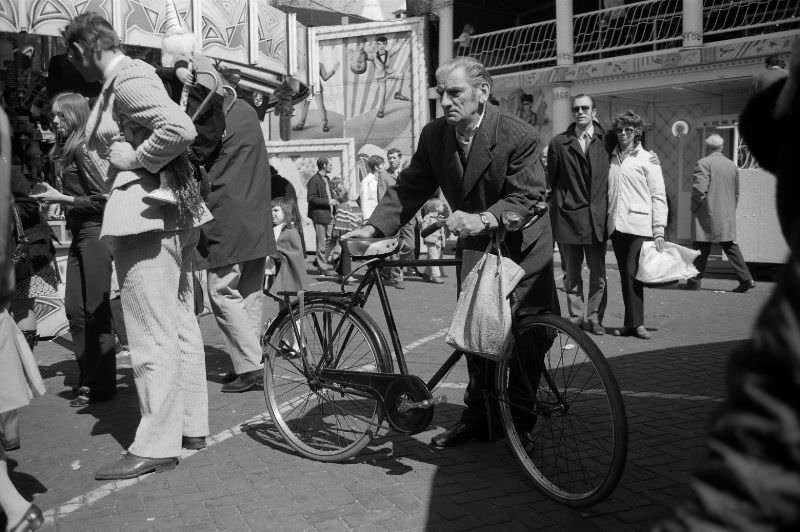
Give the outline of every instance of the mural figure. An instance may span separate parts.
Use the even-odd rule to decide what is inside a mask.
[[[324,101],[322,81],[328,81],[336,72],[339,69],[340,63],[336,62],[330,71],[326,69],[322,62],[319,62],[319,69],[320,81],[317,89],[317,93],[314,98],[318,106],[322,121],[322,132],[329,132],[328,117]],[[302,104],[300,119],[293,129],[299,131],[304,129],[311,100],[305,99]]]
[[[401,101],[409,101],[408,97],[402,94],[404,78],[404,74],[402,70],[397,70],[394,64],[394,59],[400,48],[388,49],[388,40],[386,36],[381,35],[376,38],[375,45],[376,49],[372,54],[368,54],[368,60],[373,63],[375,71],[375,78],[378,82],[379,98],[380,103],[376,116],[379,118],[384,118],[387,93],[388,80],[399,80],[399,85],[394,95],[394,99]]]

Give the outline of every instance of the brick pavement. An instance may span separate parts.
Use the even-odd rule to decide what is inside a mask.
[[[221,337],[211,317],[200,318],[207,350],[212,433],[219,436],[207,450],[187,454],[177,469],[131,482],[106,484],[92,480],[94,469],[115,458],[132,439],[138,416],[130,368],[120,359],[120,392],[114,401],[76,410],[68,408],[68,383],[76,371],[70,351],[64,346],[44,342],[36,351],[49,392],[22,412],[23,449],[9,453],[14,482],[44,510],[52,510],[48,529],[61,531],[168,530],[540,530],[544,531],[643,530],[687,496],[688,473],[703,457],[705,426],[709,414],[724,395],[722,374],[727,354],[748,336],[754,316],[774,285],[762,281],[755,290],[743,295],[714,291],[735,286],[733,280],[711,279],[696,293],[667,289],[646,291],[645,311],[654,339],[648,342],[609,336],[595,338],[609,359],[624,393],[630,428],[629,460],[621,484],[608,500],[590,509],[573,510],[553,502],[536,492],[502,443],[469,445],[447,450],[433,450],[426,444],[433,434],[456,421],[460,413],[465,370],[461,363],[446,379],[450,404],[438,406],[431,428],[412,437],[383,432],[361,456],[345,464],[325,464],[304,459],[289,452],[270,423],[257,419],[242,430],[240,423],[257,418],[265,409],[262,393],[220,394],[220,377],[230,368]],[[454,299],[452,274],[444,286],[407,281],[405,291],[391,290],[403,345],[414,345],[418,339],[437,335],[447,324]],[[442,336],[415,346],[408,358],[412,370],[428,377],[448,352]],[[621,326],[622,317],[617,273],[609,270],[610,290],[606,326]]]

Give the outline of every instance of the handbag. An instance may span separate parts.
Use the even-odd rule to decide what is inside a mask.
[[[694,267],[693,262],[700,252],[679,245],[674,243],[665,241],[661,253],[656,249],[654,241],[647,241],[642,244],[635,279],[647,285],[663,285],[693,278],[699,274],[698,270]]]
[[[502,256],[497,232],[482,256],[464,279],[451,324],[445,340],[450,345],[458,350],[488,358],[495,361],[510,358],[513,336],[511,329],[512,313],[509,296],[524,274],[524,270],[510,258]]]
[[[29,277],[32,272],[32,267],[30,257],[30,243],[23,230],[20,216],[16,205],[12,203],[12,209],[17,237],[16,246],[10,258],[11,263],[14,268],[15,279],[23,279]]]

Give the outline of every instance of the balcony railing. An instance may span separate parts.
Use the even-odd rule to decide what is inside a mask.
[[[468,48],[460,47],[458,51],[459,55],[471,55],[479,60],[490,69],[506,68],[511,69],[518,67],[538,68],[555,64],[556,54],[556,27],[555,20],[516,27],[512,30],[502,30],[475,35],[470,39]],[[457,40],[455,44],[457,48],[459,44]]]
[[[579,14],[573,17],[574,61],[579,62],[656,50],[682,47],[682,0],[645,0],[616,7]],[[556,20],[543,22],[475,35],[471,39],[467,53],[483,62],[494,74],[547,67],[556,64]],[[704,42],[711,42],[746,36],[792,30],[800,28],[800,0],[704,0],[703,11]]]

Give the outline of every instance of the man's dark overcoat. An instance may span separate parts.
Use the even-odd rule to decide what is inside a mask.
[[[606,148],[603,130],[596,122],[594,126],[594,135],[585,155],[575,134],[575,126],[573,122],[566,131],[553,137],[550,141],[548,151],[548,180],[551,190],[551,215],[554,237],[557,242],[587,245],[606,241],[606,219],[608,211],[608,187],[609,153]]]
[[[226,118],[227,129],[219,156],[208,173],[210,189],[206,202],[215,219],[202,227],[204,244],[200,246],[201,254],[207,255],[208,268],[217,268],[264,257],[277,251],[272,229],[270,197],[270,174],[267,151],[255,110],[245,102],[237,99]]]
[[[462,165],[454,129],[444,118],[438,118],[423,128],[418,146],[408,167],[401,172],[395,185],[388,190],[368,222],[385,235],[395,235],[402,225],[408,222],[439,187],[453,211],[460,210],[469,213],[490,212],[500,221],[502,211],[514,211],[526,217],[533,211],[534,205],[545,198],[545,175],[540,159],[541,148],[536,133],[531,126],[517,118],[503,113],[495,105],[487,104],[485,116],[473,140],[466,166]],[[556,308],[552,271],[552,238],[549,216],[544,217],[521,232],[508,234],[505,241],[509,257],[522,266],[526,273],[515,292],[524,307],[540,310]],[[470,250],[484,252],[489,237],[480,235],[459,238],[459,252]]]

